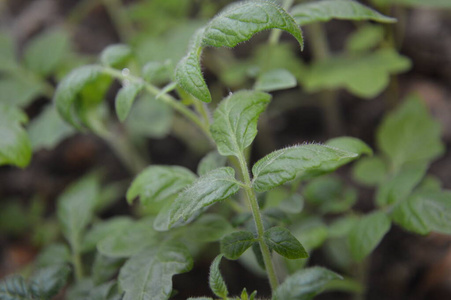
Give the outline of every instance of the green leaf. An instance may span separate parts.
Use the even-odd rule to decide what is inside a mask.
[[[186,300],[214,300],[213,298],[207,297],[191,297]]]
[[[14,42],[11,36],[5,32],[0,31],[0,71],[10,71],[18,67],[18,64],[16,59]]]
[[[400,55],[392,49],[385,48],[371,53],[354,54],[351,56],[341,56],[333,57],[313,63],[308,73],[303,78],[303,84],[308,92],[316,92],[325,89],[331,89],[344,88],[358,97],[367,98],[373,98],[382,92],[389,84],[390,75],[400,73],[408,70],[411,66],[410,60],[406,57]]]
[[[335,219],[333,223],[330,224],[328,231],[329,229],[329,237],[332,238],[341,238],[347,236],[351,230],[355,227],[359,219],[357,216],[350,214],[352,215],[346,215],[336,220]]]
[[[197,173],[201,176],[215,169],[226,166],[227,159],[228,158],[221,155],[216,151],[211,151],[204,157],[202,159],[199,164],[197,169]]]
[[[387,115],[383,121],[377,132],[377,137],[378,145],[383,153],[387,155],[396,169],[406,163],[414,161],[420,161],[429,162],[437,157],[444,152],[444,146],[441,140],[441,125],[432,117],[423,101],[417,96],[409,96],[402,105],[402,106]]]
[[[157,233],[152,229],[153,219],[146,218],[136,222],[124,228],[119,229],[100,241],[97,245],[97,250],[102,254],[106,256],[115,258],[128,257],[135,255],[144,249],[159,242]]]
[[[17,75],[10,76],[5,76],[0,79],[0,103],[16,106],[25,107],[32,103],[38,97],[44,93],[42,82],[35,79]]]
[[[90,229],[85,235],[83,239],[82,246],[82,252],[88,252],[96,249],[98,243],[109,236],[124,230],[133,224],[132,218],[127,217],[115,217],[107,220],[99,222],[93,225]]]
[[[351,254],[356,261],[361,261],[374,250],[388,231],[389,231],[391,224],[390,220],[384,212],[378,211],[379,212],[374,212],[361,218],[356,224],[349,234],[349,242]]]
[[[229,259],[234,260],[238,259],[246,250],[254,244],[257,240],[252,232],[246,231],[237,231],[226,236],[221,239],[220,245],[221,249],[221,253],[223,253],[225,257]]]
[[[395,208],[392,214],[393,220],[408,230],[422,234],[426,234],[432,231],[438,232],[446,234],[451,234],[451,192],[449,191],[443,192],[439,191],[437,192],[423,192],[415,194],[410,197]]]
[[[115,106],[116,112],[120,121],[124,122],[130,112],[132,106],[137,96],[144,87],[144,83],[130,83],[125,85],[121,88],[116,96],[115,102]]]
[[[288,277],[275,291],[272,300],[307,300],[312,299],[323,290],[326,284],[333,280],[342,279],[341,276],[331,271],[321,267],[313,267],[301,270]]]
[[[326,22],[333,19],[348,20],[353,20],[357,21],[368,20],[385,23],[391,23],[396,22],[396,19],[382,15],[376,11],[355,1],[347,0],[324,0],[315,2],[299,4],[293,7],[290,13],[299,25],[304,25],[316,22]]]
[[[353,178],[358,182],[367,186],[374,186],[384,181],[384,180],[388,173],[387,167],[384,161],[379,157],[369,157],[358,160],[353,168]]]
[[[55,93],[54,98],[58,111],[65,120],[77,128],[81,128],[82,124],[89,126],[88,117],[88,113],[102,101],[111,81],[111,77],[103,73],[102,67],[94,65],[87,65],[74,70],[65,77],[59,84]]]
[[[91,276],[95,285],[100,284],[105,282],[109,280],[115,276],[122,265],[124,264],[125,260],[124,258],[109,257],[97,252],[91,269]]]
[[[167,300],[171,294],[172,288],[172,276],[189,271],[192,267],[193,262],[188,250],[184,245],[180,244],[163,243],[156,247],[145,250],[129,259],[122,268],[119,274],[119,282],[120,286],[125,292],[123,300]]]
[[[106,66],[115,68],[120,69],[124,67],[131,58],[133,54],[131,49],[128,45],[122,44],[116,44],[109,46],[103,50],[100,56],[101,63]]]
[[[145,64],[142,70],[143,78],[147,81],[153,84],[158,85],[167,82],[171,79],[173,69],[172,62],[169,60],[163,61],[165,62],[152,61]]]
[[[273,227],[265,231],[264,236],[265,241],[269,248],[275,251],[286,258],[293,259],[307,258],[309,255],[299,241],[293,236],[289,230],[283,227],[276,226],[278,227]]]
[[[71,261],[71,256],[69,248],[66,244],[59,243],[51,244],[42,250],[39,255],[36,259],[34,263],[34,267],[39,268],[43,268],[51,266],[58,264],[62,265]]]
[[[74,251],[79,251],[82,235],[87,226],[91,221],[93,215],[94,207],[96,203],[99,192],[99,183],[95,177],[91,175],[83,178],[70,186],[58,197],[57,204],[57,214],[61,229],[65,237],[68,241]]]
[[[52,149],[63,140],[68,137],[74,134],[75,130],[65,122],[63,121],[53,105],[47,105],[41,113],[35,118],[31,121],[28,127],[28,132],[33,150],[36,151],[44,148],[47,149]]]
[[[167,200],[167,198],[178,193],[185,187],[194,182],[196,175],[186,168],[177,166],[150,166],[141,172],[133,181],[127,192],[127,199],[128,203],[132,203],[135,198],[139,196],[140,200],[143,205],[148,205],[154,202],[159,202]]]
[[[360,28],[349,37],[346,42],[346,49],[349,51],[358,52],[370,50],[370,49],[375,47],[381,43],[384,39],[384,30],[383,26],[371,25],[366,25]]]
[[[146,94],[141,96],[131,109],[130,114],[125,123],[126,126],[130,134],[140,137],[157,138],[165,137],[170,132],[172,124],[173,111],[165,102],[158,100],[151,96]]]
[[[175,78],[178,84],[187,92],[198,99],[205,102],[211,102],[211,96],[202,74],[200,66],[200,58],[203,48],[208,46],[219,47],[234,47],[238,44],[248,40],[255,34],[262,31],[275,28],[289,32],[297,39],[302,49],[303,43],[303,39],[301,31],[293,19],[283,8],[271,1],[247,1],[237,4],[232,4],[214,18],[203,28],[197,31],[192,40],[188,54],[178,63],[175,73]]]
[[[226,299],[228,294],[229,293],[225,282],[221,274],[219,269],[219,265],[223,256],[222,253],[215,258],[210,267],[209,280],[209,284],[210,288],[216,296],[220,297],[221,298]]]
[[[64,32],[60,30],[49,30],[32,39],[26,47],[24,53],[24,62],[28,69],[43,76],[47,76],[57,68],[69,50],[70,44],[68,35]]]
[[[376,204],[381,207],[403,201],[407,197],[423,178],[427,170],[428,164],[420,162],[413,163],[407,164],[396,173],[386,179],[379,187],[376,194]]]
[[[198,179],[191,185],[182,192],[179,195],[171,206],[169,214],[169,228],[173,226],[176,222],[180,220],[186,221],[201,209],[222,200],[226,199],[236,193],[240,187],[234,176],[235,173],[233,169],[229,167],[223,167],[212,171],[203,176]]]
[[[271,96],[265,93],[256,91],[240,91],[231,95],[223,100],[214,113],[214,119],[210,128],[213,138],[217,144],[218,150],[221,155],[228,156],[233,155],[239,157],[244,149],[248,147],[254,139],[257,133],[257,124],[259,115],[264,111],[269,103]]]
[[[0,166],[7,164],[14,165],[22,168],[28,165],[31,159],[32,152],[30,140],[26,132],[21,125],[26,123],[28,121],[28,117],[20,109],[10,106],[0,104]]]
[[[56,265],[44,268],[39,270],[30,278],[30,282],[29,284],[31,293],[38,299],[45,299],[49,300],[56,296],[59,292],[66,284],[69,276],[71,272],[71,268],[66,264]]]
[[[253,166],[252,171],[254,175],[253,184],[254,189],[259,192],[265,191],[273,188],[294,179],[299,172],[306,171],[320,167],[324,162],[337,161],[350,158],[357,157],[357,154],[322,145],[310,144],[294,146],[273,152],[261,159]]]
[[[28,286],[24,278],[18,275],[14,275],[0,281],[0,299],[5,300],[28,300],[33,299]]]
[[[401,5],[411,7],[418,7],[443,8],[451,8],[451,3],[447,0],[430,0],[426,1],[422,0],[372,0],[372,2],[376,5],[382,6],[397,5]]]
[[[90,291],[88,297],[85,299],[92,300],[105,300],[109,299],[108,296],[108,295],[112,290],[114,286],[114,282],[111,281],[97,286]]]
[[[209,242],[217,241],[221,239],[225,234],[227,234],[233,230],[233,228],[229,222],[225,218],[220,215],[214,214],[204,214],[190,226],[189,232],[187,234],[190,239],[198,241]]]
[[[255,90],[267,91],[267,92],[286,89],[292,88],[297,85],[297,81],[295,76],[290,72],[284,69],[277,69],[265,72],[259,75],[254,85]]]

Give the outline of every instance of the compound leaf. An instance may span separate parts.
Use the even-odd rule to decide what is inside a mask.
[[[221,155],[228,156],[233,155],[238,157],[242,151],[250,145],[254,139],[257,133],[257,124],[259,115],[265,110],[271,98],[269,94],[263,92],[253,91],[240,91],[231,95],[222,101],[214,113],[214,120],[210,128],[213,138],[217,144],[218,150]]]
[[[150,166],[144,170],[133,180],[132,184],[128,190],[126,197],[128,202],[131,203],[139,195],[142,205],[148,205],[153,202],[158,202],[166,200],[169,197],[176,194],[196,179],[196,175],[186,168],[177,166]]]
[[[444,146],[441,140],[441,128],[439,122],[434,120],[428,111],[423,101],[417,96],[411,96],[404,102],[402,106],[387,115],[383,121],[377,132],[377,136],[378,144],[383,153],[389,157],[396,169],[406,163],[418,160],[428,162],[434,159],[444,151]]]
[[[28,165],[31,159],[32,152],[30,140],[26,132],[21,125],[28,121],[28,117],[18,108],[11,106],[0,104],[0,165],[8,164],[17,166],[22,168]]]
[[[226,199],[234,194],[238,191],[240,186],[234,177],[235,171],[229,167],[223,167],[210,172],[196,180],[193,184],[180,193],[171,206],[169,213],[169,228],[173,226],[176,222],[180,220],[186,221],[201,209],[219,201]]]
[[[172,288],[172,276],[176,274],[187,272],[192,268],[193,262],[188,249],[183,244],[173,243],[163,243],[162,245],[144,250],[138,254],[129,259],[121,269],[119,275],[119,285],[125,293],[123,300],[167,300],[171,294]]]
[[[361,261],[374,250],[388,231],[389,231],[391,224],[390,220],[384,212],[379,211],[370,214],[363,217],[356,223],[354,228],[349,232],[349,242],[351,254],[356,261]]]
[[[299,4],[293,7],[290,13],[298,24],[303,26],[311,23],[320,22],[326,22],[333,19],[362,21],[363,20],[368,20],[385,23],[391,23],[396,22],[395,18],[385,16],[374,10],[355,1],[349,0],[324,0],[315,2]]]
[[[227,287],[219,269],[219,265],[223,256],[222,254],[216,257],[212,263],[210,267],[209,280],[209,284],[210,288],[216,296],[221,297],[219,298],[226,299],[228,292],[229,294]]]
[[[293,259],[307,258],[309,256],[308,254],[300,242],[293,236],[289,230],[283,227],[277,226],[278,227],[273,227],[264,232],[264,237],[265,241],[269,248],[275,251],[286,258]]]
[[[222,238],[220,243],[221,253],[223,253],[225,257],[229,259],[234,260],[238,259],[243,253],[257,241],[252,232],[246,231],[239,231],[230,234]]]
[[[271,300],[310,300],[323,290],[326,284],[333,280],[342,279],[341,276],[331,271],[321,267],[314,267],[301,270],[288,277],[276,290]]]
[[[299,172],[306,171],[320,167],[324,162],[337,161],[344,159],[353,158],[358,156],[357,154],[340,150],[339,149],[323,145],[309,144],[290,147],[273,152],[261,159],[253,166],[252,171],[254,175],[253,186],[256,191],[260,192],[268,190],[294,179]]]

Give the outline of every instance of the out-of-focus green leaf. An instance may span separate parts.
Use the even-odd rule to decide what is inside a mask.
[[[14,275],[0,281],[0,299],[5,300],[28,300],[33,299],[32,295],[26,282],[23,277],[18,275]]]
[[[71,272],[71,268],[66,264],[60,265],[55,265],[44,268],[39,270],[31,277],[29,282],[30,290],[33,295],[37,299],[51,299],[58,294],[61,289],[66,285],[68,278]]]
[[[372,2],[376,5],[382,6],[397,5],[401,5],[411,7],[423,7],[428,8],[426,7],[435,8],[451,8],[451,3],[447,0],[426,0],[428,1],[420,0],[372,0]]]
[[[36,79],[16,75],[14,76],[7,76],[0,78],[0,103],[8,104],[15,106],[25,107],[43,93],[43,88],[40,82],[37,82]]]
[[[127,62],[131,59],[133,55],[132,50],[128,45],[122,44],[117,44],[109,46],[103,50],[100,56],[101,63],[106,66],[115,68],[120,69],[126,66]]]
[[[297,81],[294,75],[288,71],[284,69],[277,69],[265,72],[259,75],[254,85],[255,90],[267,91],[267,92],[286,89],[292,88],[297,85]]]
[[[116,112],[120,121],[123,123],[129,114],[133,104],[137,96],[144,86],[143,83],[132,83],[125,85],[121,88],[116,96],[115,102],[115,106]]]
[[[353,176],[355,180],[362,184],[369,186],[374,186],[384,181],[385,177],[386,177],[388,172],[387,167],[384,161],[379,157],[370,157],[364,158],[356,162],[353,169]]]
[[[93,225],[90,229],[85,235],[83,239],[82,246],[82,251],[86,252],[90,251],[95,250],[98,243],[109,236],[117,234],[118,231],[123,231],[134,223],[130,217],[115,217],[98,223]]]
[[[225,218],[220,215],[214,214],[204,214],[191,225],[187,234],[189,238],[194,240],[206,242],[211,242],[220,240],[224,235],[229,233],[234,229],[231,225]]]
[[[204,175],[210,171],[211,171],[220,167],[224,167],[227,161],[227,157],[221,155],[216,151],[212,151],[207,154],[200,162],[198,166],[197,172],[200,176]]]
[[[10,71],[14,69],[18,66],[15,53],[15,49],[14,42],[11,36],[5,32],[0,32],[0,71]]]
[[[384,31],[382,26],[370,25],[366,25],[354,33],[347,39],[346,44],[346,48],[348,51],[352,51],[356,52],[365,51],[377,46],[383,41],[384,37]]]

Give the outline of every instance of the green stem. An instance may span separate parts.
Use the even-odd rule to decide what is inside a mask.
[[[77,281],[81,281],[82,280],[84,275],[82,262],[80,254],[78,250],[74,247],[72,247],[72,261],[74,268],[75,277]]]
[[[256,195],[254,190],[253,190],[248,167],[245,161],[244,155],[242,152],[238,158],[240,165],[242,175],[244,179],[245,184],[244,189],[246,193],[249,205],[252,212],[257,231],[258,238],[257,238],[260,246],[265,266],[268,277],[272,291],[273,293],[278,285],[278,281],[274,266],[271,258],[271,254],[268,247],[263,238],[264,234],[264,227],[262,218]]]
[[[211,136],[208,125],[204,124],[200,118],[196,114],[175,98],[168,94],[163,94],[157,99],[160,99],[166,103],[200,128],[203,133],[211,140]],[[159,88],[145,81],[141,78],[130,74],[125,75],[119,70],[107,67],[103,68],[104,73],[108,74],[120,80],[128,80],[132,82],[138,82],[143,83],[147,92],[154,96],[159,95],[161,91]]]

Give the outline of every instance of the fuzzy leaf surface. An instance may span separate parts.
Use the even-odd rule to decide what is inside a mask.
[[[268,93],[253,91],[240,91],[231,95],[222,101],[214,113],[214,120],[210,128],[213,138],[217,145],[219,153],[224,156],[228,156],[233,155],[238,157],[242,151],[250,145],[254,139],[257,133],[257,124],[259,115],[265,110],[270,101],[271,97]]]
[[[28,300],[33,299],[31,293],[27,284],[23,277],[18,275],[14,275],[6,278],[0,281],[0,299],[5,300]]]
[[[122,268],[119,274],[119,282],[120,286],[125,292],[123,300],[164,300],[168,299],[172,291],[172,276],[178,274],[186,272],[192,268],[193,262],[188,250],[185,245],[172,243],[164,243],[159,246],[147,249],[129,259]]]
[[[377,132],[377,138],[378,144],[383,153],[387,155],[395,166],[399,168],[405,163],[419,160],[429,162],[444,152],[444,146],[441,137],[441,127],[438,121],[433,118],[426,107],[425,103],[418,96],[411,96],[397,109],[386,116]]]
[[[29,120],[26,114],[16,107],[0,104],[0,166],[7,164],[14,165],[22,168],[28,165],[31,159],[32,152],[30,140],[25,130],[23,129],[22,124],[25,124]]]
[[[331,271],[321,267],[314,267],[301,270],[288,277],[276,290],[271,300],[309,300],[311,299],[321,292],[326,284],[333,280],[342,279],[341,276]]]
[[[323,163],[356,157],[358,156],[357,154],[322,145],[310,144],[305,145],[293,146],[273,152],[261,159],[253,166],[252,171],[254,175],[253,186],[256,191],[260,192],[268,190],[294,179],[299,172],[306,171],[320,167]]]
[[[201,209],[222,200],[224,200],[236,193],[240,187],[234,176],[236,171],[229,167],[223,167],[212,171],[203,176],[198,179],[191,185],[178,195],[171,207],[169,213],[169,228],[181,219],[185,221],[195,214]]]
[[[283,227],[277,226],[269,229],[264,233],[264,237],[265,241],[269,248],[275,251],[286,258],[293,259],[307,258],[309,256],[308,254],[300,242],[293,236],[289,230]]]
[[[391,23],[396,22],[395,18],[385,16],[374,10],[355,1],[349,0],[323,0],[315,2],[299,4],[293,7],[290,13],[296,21],[301,26],[317,22],[326,22],[334,19],[359,21],[368,20],[385,23]]]
[[[374,250],[391,227],[391,222],[387,215],[383,212],[375,212],[361,218],[356,224],[349,234],[349,242],[351,254],[356,261],[361,261]]]
[[[209,280],[209,284],[210,288],[216,296],[225,299],[229,293],[225,282],[221,274],[219,269],[219,265],[222,259],[223,255],[218,255],[214,260],[211,265],[210,267]]]
[[[225,257],[229,259],[234,260],[238,259],[243,253],[257,241],[252,232],[246,231],[239,231],[230,234],[222,238],[220,243],[221,253],[223,253]]]
[[[135,198],[139,196],[140,200],[143,205],[148,205],[153,202],[158,202],[166,200],[169,197],[179,192],[188,185],[193,183],[196,178],[196,175],[186,168],[177,166],[150,166],[144,170],[134,179],[132,184],[128,190],[126,197],[128,202],[131,203]]]
[[[129,114],[134,101],[139,93],[144,87],[143,83],[131,83],[126,85],[121,88],[116,96],[115,102],[115,106],[116,112],[120,121],[123,123]]]

